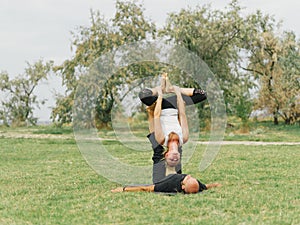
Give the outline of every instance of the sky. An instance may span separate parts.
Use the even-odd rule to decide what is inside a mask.
[[[6,71],[12,77],[23,73],[28,63],[32,64],[41,59],[47,61],[52,59],[57,66],[65,60],[71,58],[73,52],[70,50],[72,37],[71,32],[76,30],[79,26],[89,26],[90,10],[99,11],[107,19],[113,18],[115,11],[115,0],[7,0],[0,0],[0,71]],[[274,16],[276,21],[283,20],[283,30],[291,30],[295,32],[298,38],[300,38],[300,28],[299,24],[300,18],[300,1],[290,0],[240,0],[239,3],[244,8],[243,13],[247,14],[255,11],[259,9],[263,12]],[[159,27],[163,26],[168,14],[172,12],[177,12],[184,8],[189,7],[193,8],[197,5],[211,4],[212,9],[224,9],[230,2],[230,0],[140,0],[145,10],[145,16],[154,22]],[[54,92],[62,93],[61,80],[53,75],[49,80],[42,83],[36,91],[40,99],[47,99],[46,104],[34,112],[40,121],[49,120],[51,109],[55,103]]]

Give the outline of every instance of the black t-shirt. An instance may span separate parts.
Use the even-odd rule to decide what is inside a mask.
[[[180,192],[184,192],[184,190],[182,188],[182,182],[187,175],[188,174],[170,174],[160,181],[155,183],[154,184],[154,191],[157,192],[175,193]],[[199,185],[199,192],[203,192],[202,191],[207,189],[206,185],[197,180]]]
[[[186,175],[187,174],[170,174],[160,181],[156,183],[155,184],[154,191],[157,192],[183,192],[182,186],[181,182],[182,182]]]

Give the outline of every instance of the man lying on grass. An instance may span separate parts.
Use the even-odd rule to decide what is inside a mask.
[[[173,165],[167,164],[166,161],[169,156],[165,155],[163,146],[158,143],[155,138],[153,132],[147,136],[152,145],[153,151],[153,185],[139,185],[131,186],[119,187],[110,191],[115,192],[136,192],[140,191],[151,192],[176,193],[184,193],[188,194],[201,192],[208,189],[221,186],[221,185],[217,183],[209,184],[204,184],[190,175],[185,174],[181,174],[181,165],[179,165],[180,170],[176,170],[175,168],[178,164],[177,163]],[[178,154],[178,158],[181,156]],[[181,161],[178,159],[178,163]]]
[[[149,185],[139,185],[120,187],[110,190],[113,192],[137,192],[141,191],[150,192],[176,193],[186,193],[186,194],[202,192],[203,191],[215,187],[220,187],[221,185],[217,183],[208,184],[204,184],[195,178],[188,174],[179,174],[175,168],[177,164],[170,166],[166,166],[166,158],[164,154],[164,150],[163,146],[156,142],[153,132],[148,137],[152,145],[153,151],[153,184]],[[180,166],[180,173],[181,173],[181,164]]]
[[[148,192],[152,192],[175,193],[183,193],[188,194],[201,192],[208,189],[215,187],[220,187],[221,185],[217,183],[207,184],[206,185],[202,183],[201,182],[190,175],[184,174],[170,174],[160,181],[151,185],[143,185],[131,186],[119,187],[112,190],[110,191],[115,192],[142,192],[140,191]]]
[[[171,154],[164,153],[164,147],[157,142],[154,136],[154,132],[149,125],[150,134],[147,136],[152,146],[153,150],[153,158],[152,156],[153,164],[153,185],[139,185],[120,187],[110,190],[113,192],[138,192],[142,191],[149,192],[177,193],[184,193],[188,194],[201,192],[208,189],[221,186],[221,185],[217,183],[209,184],[204,184],[195,178],[190,175],[185,174],[181,174],[181,164],[177,164],[180,162],[180,154],[176,154],[179,159],[176,164],[167,163],[168,157],[176,157]],[[179,140],[174,140],[178,145]],[[179,170],[175,168],[178,166]],[[151,115],[149,117],[151,120]]]

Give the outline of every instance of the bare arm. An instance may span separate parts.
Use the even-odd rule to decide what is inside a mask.
[[[178,119],[182,129],[183,137],[183,143],[186,143],[188,141],[189,135],[188,123],[187,121],[185,109],[185,104],[182,98],[180,88],[176,86],[174,86],[174,89],[177,97],[178,115]]]
[[[164,134],[162,128],[160,118],[161,113],[162,97],[162,92],[160,88],[158,88],[158,97],[156,105],[154,111],[154,132],[156,141],[160,144],[163,145],[163,144],[165,140]]]
[[[154,192],[154,185],[146,185],[142,186],[131,186],[119,187],[112,190],[110,191],[114,193],[121,192]]]
[[[209,184],[206,184],[206,188],[209,189],[217,187],[221,187],[222,185],[218,183],[213,183]]]
[[[154,112],[155,104],[157,103],[152,104],[154,105],[148,106],[146,107],[148,114],[149,132],[151,133],[154,132]]]

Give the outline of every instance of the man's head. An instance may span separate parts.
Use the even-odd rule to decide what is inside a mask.
[[[193,193],[198,193],[199,191],[199,184],[197,180],[198,179],[193,178],[191,175],[187,175],[182,182],[182,188],[184,191],[184,192],[188,194]]]

